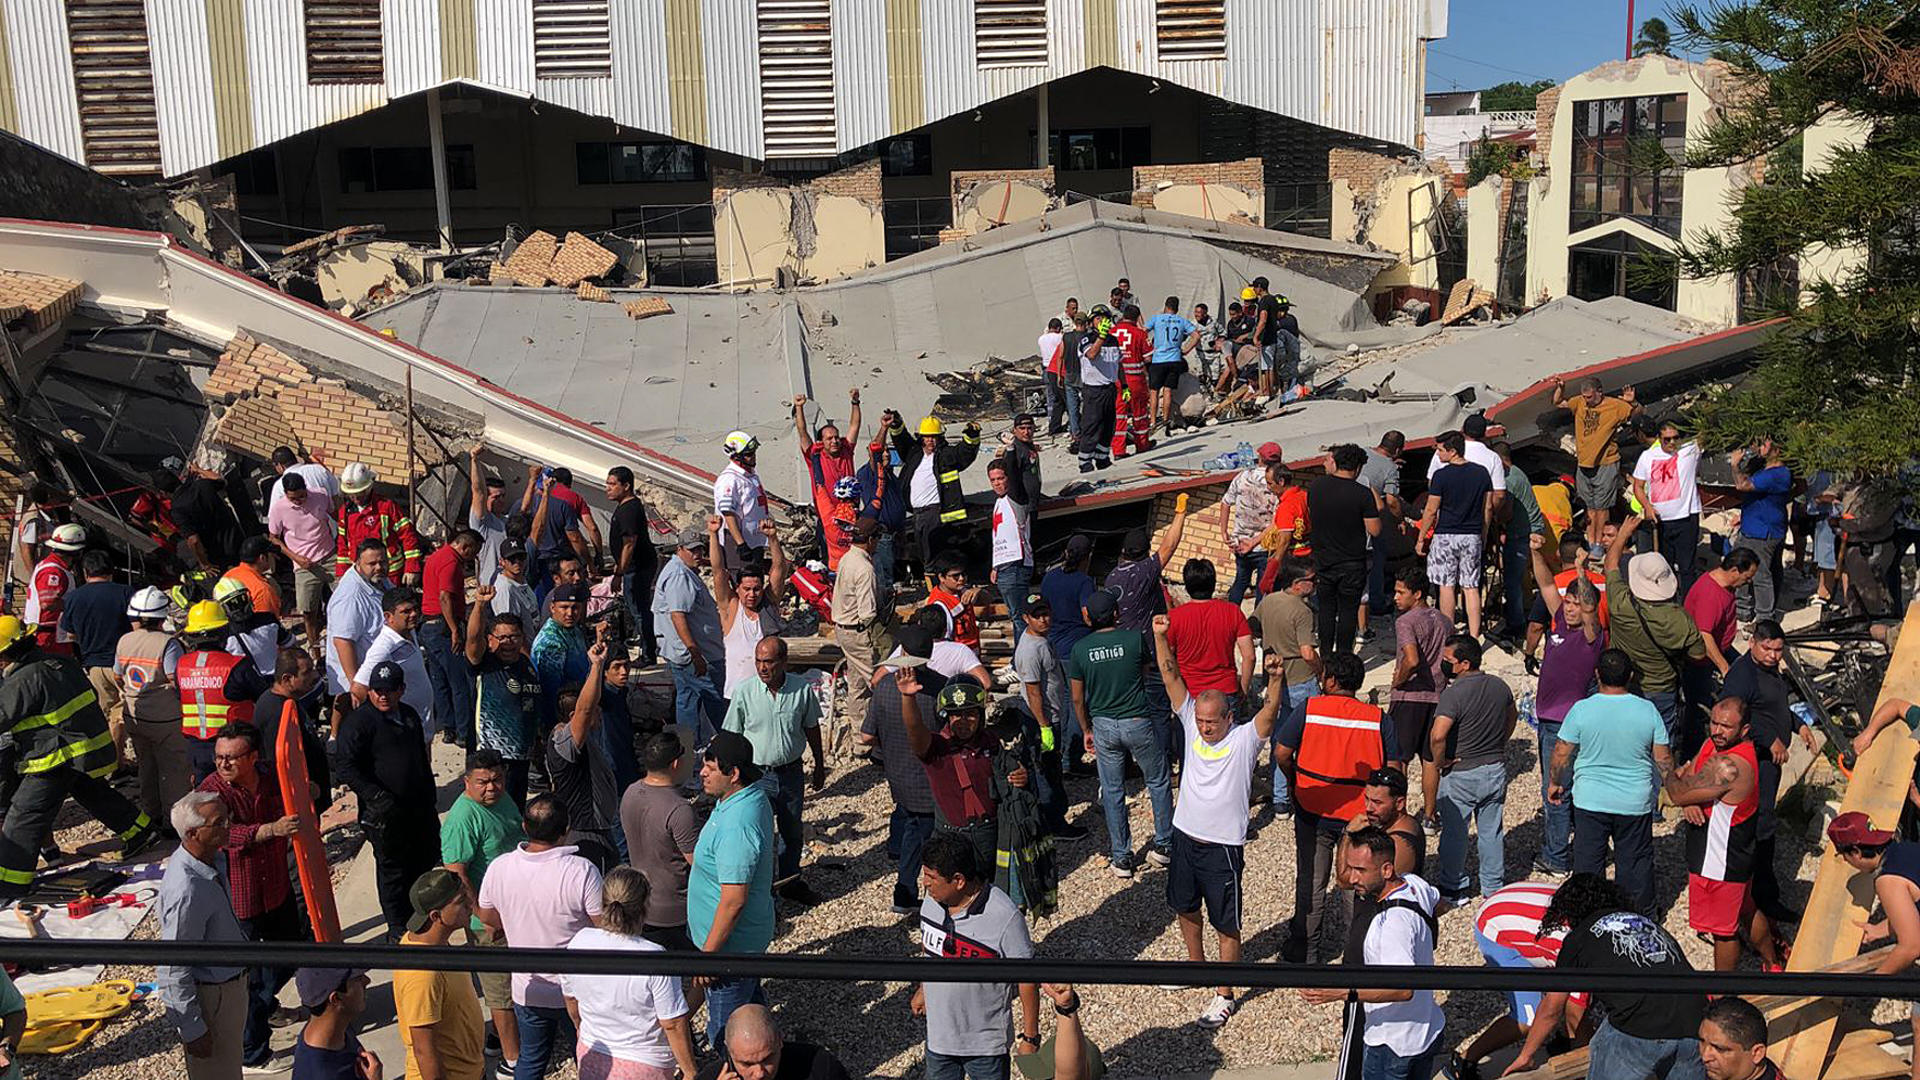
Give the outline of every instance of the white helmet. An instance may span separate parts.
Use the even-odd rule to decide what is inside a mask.
[[[745,432],[736,430],[728,434],[724,441],[724,449],[728,457],[733,458],[756,451],[759,445],[759,440]]]
[[[162,619],[168,614],[171,604],[165,593],[156,587],[149,586],[134,593],[125,612],[128,617],[140,619]]]
[[[47,546],[54,550],[65,552],[78,552],[85,548],[87,536],[84,527],[76,523],[68,523],[55,527],[47,542]]]
[[[344,494],[356,495],[369,491],[378,476],[371,467],[361,462],[353,462],[346,466],[340,477],[340,487]]]

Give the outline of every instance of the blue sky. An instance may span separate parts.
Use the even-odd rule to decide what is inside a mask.
[[[1481,89],[1508,80],[1529,81],[1544,78],[1559,82],[1600,63],[1625,55],[1627,0],[1451,0],[1448,38],[1429,43],[1426,90]],[[1635,19],[1643,21],[1649,16],[1665,14],[1666,0],[1636,0]]]

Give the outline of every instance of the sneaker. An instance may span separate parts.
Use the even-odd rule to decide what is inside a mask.
[[[1551,881],[1562,881],[1569,875],[1569,870],[1565,868],[1555,868],[1548,865],[1540,858],[1536,858],[1532,863],[1531,872],[1533,876]]]
[[[1197,1025],[1206,1029],[1217,1029],[1223,1027],[1227,1021],[1237,1010],[1237,999],[1220,995],[1216,993],[1208,1006],[1196,1020]]]
[[[1450,1077],[1454,1080],[1481,1080],[1481,1075],[1477,1063],[1467,1059],[1460,1052],[1455,1051],[1450,1056],[1446,1066]]]
[[[502,1057],[498,1062],[495,1069],[496,1080],[513,1080],[517,1064]]]
[[[292,1069],[293,1059],[291,1048],[274,1052],[267,1058],[256,1064],[243,1064],[242,1075],[253,1076],[267,1076],[287,1073]]]
[[[1051,834],[1055,840],[1069,842],[1076,841],[1086,838],[1089,834],[1089,830],[1083,827],[1069,823],[1065,823],[1053,829]]]
[[[897,900],[891,904],[891,910],[894,914],[902,916],[908,916],[917,914],[920,908],[918,903],[903,903]]]
[[[820,903],[822,899],[803,879],[796,877],[777,887],[774,891],[777,896],[800,905],[810,907]]]
[[[1110,861],[1110,871],[1116,877],[1124,880],[1133,878],[1140,865],[1140,859],[1136,856],[1129,854]]]
[[[290,1008],[281,1005],[274,1010],[269,1019],[270,1026],[274,1028],[283,1028],[305,1023],[309,1016],[308,1010],[304,1008]]]
[[[1150,846],[1146,852],[1146,859],[1157,866],[1164,867],[1168,866],[1172,862],[1170,853],[1157,846]]]
[[[135,859],[161,844],[164,839],[160,829],[149,827],[144,833],[138,835],[123,846],[120,856],[120,861],[125,862]],[[53,861],[50,856],[49,861]]]

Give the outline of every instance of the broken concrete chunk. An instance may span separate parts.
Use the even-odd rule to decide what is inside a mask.
[[[660,315],[672,313],[672,308],[664,299],[657,297],[645,297],[624,303],[623,308],[632,319],[638,320]]]
[[[611,297],[607,290],[588,282],[580,282],[576,290],[576,295],[579,300],[604,303],[611,302]]]
[[[12,271],[0,271],[0,324],[11,324],[22,320],[30,331],[38,332],[56,324],[74,311],[82,297],[83,283],[77,280],[38,274]]]
[[[612,252],[580,233],[569,231],[564,241],[552,257],[547,276],[554,284],[564,287],[572,287],[588,279],[603,276],[617,264],[619,258]]]
[[[549,279],[549,273],[560,243],[551,234],[544,231],[536,231],[521,241],[505,264],[505,269],[515,282],[522,285],[534,287],[544,286]]]

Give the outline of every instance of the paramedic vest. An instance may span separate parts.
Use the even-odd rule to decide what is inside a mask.
[[[1737,805],[1718,800],[1707,807],[1707,822],[1703,825],[1687,824],[1685,842],[1689,872],[1704,879],[1737,883],[1750,881],[1753,876],[1758,823],[1757,812],[1759,802],[1756,752],[1751,740],[1744,740],[1721,752],[1709,740],[1689,768],[1687,775],[1698,775],[1714,758],[1724,754],[1737,756],[1745,761],[1757,778],[1752,791]]]
[[[1349,696],[1321,695],[1309,698],[1304,705],[1305,723],[1295,761],[1295,797],[1299,808],[1318,816],[1347,822],[1362,812],[1364,781],[1376,769],[1385,766],[1381,710]]]
[[[230,671],[244,659],[223,650],[203,650],[187,652],[178,662],[175,679],[179,689],[182,731],[189,738],[212,741],[230,721],[252,721],[254,702],[231,703],[225,695],[225,684]]]

